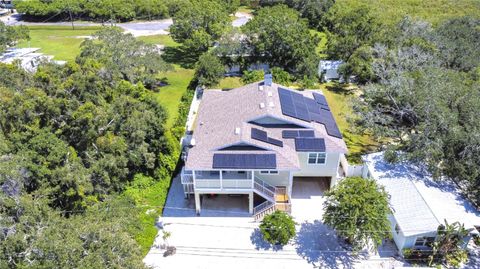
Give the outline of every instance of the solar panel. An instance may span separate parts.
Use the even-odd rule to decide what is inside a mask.
[[[282,137],[285,138],[290,138],[307,137],[314,137],[314,131],[312,130],[283,130],[282,133]]]
[[[330,110],[329,106],[321,105],[320,103],[319,107],[322,109],[330,111]]]
[[[276,169],[276,154],[217,154],[219,153],[213,155],[213,162],[212,167],[216,169]]]
[[[325,152],[325,142],[323,138],[296,138],[295,141],[295,145],[296,151],[303,152]]]
[[[310,118],[308,109],[305,107],[296,107],[296,114],[297,118],[301,119],[305,121],[309,121],[311,120]]]
[[[327,101],[324,95],[317,93],[313,93],[314,99],[308,98],[302,95],[280,87],[278,90],[280,98],[282,113],[285,115],[309,122],[314,121],[324,125],[329,135],[334,137],[343,138],[328,105]],[[292,136],[293,134],[287,135]]]
[[[268,136],[267,137],[267,132],[264,131],[256,128],[252,128],[251,131],[251,138],[254,139],[259,140],[265,142],[267,142]]]
[[[281,147],[283,147],[283,142],[279,140],[272,138],[268,137],[267,139],[267,143],[268,143]]]
[[[300,130],[299,132],[298,130],[299,136],[300,137],[314,137],[315,135],[314,136],[314,131],[312,130]]]
[[[283,147],[283,142],[279,140],[269,137],[268,138],[267,132],[264,131],[256,128],[252,128],[251,131],[251,138],[254,139],[264,142],[281,147]]]
[[[294,130],[283,130],[282,133],[282,138],[295,138],[299,136],[298,131]]]
[[[313,93],[314,98],[317,103],[322,104],[320,105],[328,106],[328,103],[324,95],[316,93]]]

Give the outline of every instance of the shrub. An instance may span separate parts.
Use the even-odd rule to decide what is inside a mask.
[[[242,81],[246,84],[251,83],[265,79],[264,78],[264,71],[262,70],[254,70],[250,71],[245,71],[243,72]]]
[[[405,260],[410,263],[415,264],[420,264],[425,265],[429,263],[431,259],[432,251],[425,250],[421,250],[409,248],[403,250],[403,255]]]
[[[283,212],[279,211],[275,211],[275,212],[265,217],[260,225],[260,230],[265,240],[272,244],[286,245],[295,235],[295,223],[292,218],[292,217]]]
[[[271,70],[273,77],[273,81],[276,83],[287,86],[291,83],[292,79],[292,76],[286,71],[281,68],[277,67],[275,67],[271,69]]]

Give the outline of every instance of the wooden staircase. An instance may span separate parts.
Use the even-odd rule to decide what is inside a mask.
[[[275,187],[274,193],[275,201],[272,201],[273,199],[266,200],[266,201],[254,208],[254,220],[257,222],[262,221],[265,216],[274,212],[277,210],[285,212],[289,214],[291,213],[291,206],[286,188],[287,187]]]

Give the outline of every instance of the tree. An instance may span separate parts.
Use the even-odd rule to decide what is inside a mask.
[[[354,54],[357,49],[363,46],[373,46],[375,42],[380,41],[380,35],[382,29],[379,23],[366,7],[359,7],[361,8],[345,10],[338,8],[332,8],[328,14],[327,33],[328,42],[327,45],[327,52],[330,58],[335,59],[340,59],[344,61],[348,61],[350,57]]]
[[[348,243],[352,244],[353,248],[358,250],[373,243],[375,249],[382,244],[382,239],[390,237],[390,225],[387,217],[390,212],[387,192],[372,179],[365,179],[357,177],[343,179],[340,183],[331,190],[326,193],[325,197],[323,221],[328,225],[334,228],[338,234],[346,239]]]
[[[213,45],[213,41],[218,39],[229,26],[229,18],[228,13],[224,5],[215,0],[207,0],[203,1],[197,0],[190,0],[186,4],[178,6],[178,10],[173,15],[173,24],[170,28],[170,32],[173,38],[177,42],[182,43],[183,49],[191,54],[198,56],[207,51],[209,47]]]
[[[197,63],[195,74],[195,78],[197,79],[199,85],[207,87],[210,87],[218,84],[220,80],[223,76],[225,72],[225,68],[224,66],[218,57],[210,53],[204,53],[199,59]]]
[[[147,17],[149,21],[150,20],[154,18],[163,18],[167,16],[168,12],[167,6],[165,4],[163,0],[143,0],[141,1],[137,1],[136,4],[136,15],[137,17],[142,16]]]
[[[247,45],[252,48],[252,59],[266,63],[273,67],[280,67],[300,78],[304,76],[311,78],[316,78],[318,62],[318,57],[315,50],[318,39],[310,34],[307,23],[299,17],[298,12],[283,5],[275,5],[277,6],[263,8],[259,10],[257,15],[245,25],[243,29],[247,37]]]
[[[4,50],[9,47],[13,45],[18,41],[24,39],[29,39],[29,31],[27,27],[23,26],[18,26],[14,27],[5,25],[4,23],[0,21],[0,53],[3,53]]]
[[[440,225],[437,230],[437,237],[432,247],[433,247],[432,255],[430,258],[430,265],[433,263],[439,263],[444,261],[448,264],[457,268],[464,262],[467,261],[467,252],[461,247],[464,243],[464,238],[468,235],[469,231],[465,229],[463,224],[456,222],[449,224],[445,219],[445,225]]]
[[[84,41],[81,46],[83,50],[78,58],[77,56],[77,62],[83,64],[89,59],[93,59],[105,66],[107,72],[103,75],[110,79],[114,80],[118,78],[126,80],[132,83],[136,83],[140,82],[148,88],[152,88],[156,86],[157,80],[156,76],[158,72],[169,70],[171,67],[163,60],[157,47],[138,40],[131,35],[122,33],[121,30],[114,28],[105,28],[94,34],[95,39]]]
[[[447,67],[458,70],[467,72],[479,66],[480,58],[480,51],[478,47],[480,43],[480,20],[467,17],[449,19],[439,26],[435,31],[435,42],[438,48],[438,50]]]
[[[339,69],[339,73],[342,75],[346,82],[350,82],[349,81],[350,76],[355,75],[355,81],[361,84],[364,84],[371,81],[375,80],[375,75],[373,71],[373,54],[372,56],[373,50],[370,46],[362,46],[356,50],[351,56],[346,63],[342,64]]]
[[[292,218],[292,217],[283,212],[277,210],[277,211],[264,217],[259,227],[261,232],[263,236],[266,241],[272,244],[286,245],[295,235],[295,223]]]
[[[320,28],[323,24],[325,19],[324,17],[330,8],[334,5],[335,1],[333,0],[260,0],[260,6],[270,6],[274,5],[283,4],[288,5],[289,7],[297,10],[303,18],[306,18],[309,22],[310,26],[314,28]]]

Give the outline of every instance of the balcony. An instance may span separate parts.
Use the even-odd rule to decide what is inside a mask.
[[[195,171],[195,180],[193,180],[193,171],[188,171],[182,170],[182,184],[194,184],[195,189],[202,190],[251,190],[253,187],[253,180],[251,171],[220,171],[216,170],[208,171]]]

